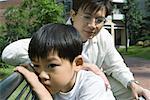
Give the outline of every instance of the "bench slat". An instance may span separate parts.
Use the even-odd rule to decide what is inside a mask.
[[[15,72],[8,77],[0,81],[0,92],[1,96],[0,94],[0,100],[7,99],[13,92],[22,82],[23,80],[23,76],[19,73],[17,72]]]

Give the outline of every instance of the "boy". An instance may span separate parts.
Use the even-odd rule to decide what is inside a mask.
[[[27,80],[31,85],[33,89],[37,94],[39,98],[39,99],[46,100],[100,100],[115,100],[112,93],[110,89],[106,90],[104,82],[101,77],[98,76],[90,71],[81,70],[84,63],[81,55],[82,49],[82,42],[80,38],[80,36],[76,29],[72,26],[71,25],[57,24],[47,24],[41,28],[34,34],[33,35],[29,44],[29,49],[28,51],[30,60],[31,60],[33,67],[36,73],[31,72],[25,68],[20,66],[16,67],[16,71],[17,71],[23,74]]]

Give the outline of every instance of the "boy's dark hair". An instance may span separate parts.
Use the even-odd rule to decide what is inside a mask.
[[[50,52],[57,53],[60,58],[68,59],[71,62],[73,62],[74,58],[79,55],[81,54],[82,50],[82,42],[80,38],[80,36],[78,32],[72,25],[58,24],[47,24],[42,27],[34,34],[33,35],[29,44],[29,48],[28,53],[29,53],[29,57],[31,60],[32,61],[36,59],[34,58],[47,58],[47,57]]]
[[[100,10],[104,8],[106,9],[106,15],[107,17],[110,13],[111,14],[112,7],[112,3],[111,0],[72,0],[72,9],[76,12],[80,9],[84,10],[82,11],[86,11],[86,10],[92,13],[95,13]]]

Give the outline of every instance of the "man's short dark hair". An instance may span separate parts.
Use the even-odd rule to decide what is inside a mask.
[[[100,10],[104,8],[105,8],[106,12],[106,16],[109,16],[107,15],[111,14],[112,7],[112,3],[111,0],[71,0],[73,1],[72,4],[72,9],[77,12],[79,9],[82,9],[83,11],[88,10],[90,11],[88,12],[95,13]]]

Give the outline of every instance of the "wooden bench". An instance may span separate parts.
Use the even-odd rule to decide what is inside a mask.
[[[23,76],[19,73],[17,72],[12,73],[11,75],[4,79],[0,81],[0,100],[36,100],[38,99],[34,91],[33,92],[29,84],[25,81]]]

